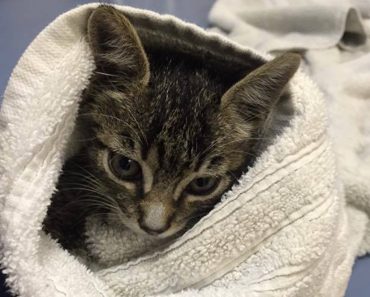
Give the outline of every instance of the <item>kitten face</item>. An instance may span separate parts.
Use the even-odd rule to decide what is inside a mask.
[[[174,235],[207,213],[219,200],[221,196],[237,179],[248,161],[253,143],[250,139],[256,126],[251,123],[243,123],[243,138],[235,132],[236,126],[228,120],[229,115],[221,109],[221,100],[225,87],[217,81],[209,71],[204,69],[194,69],[187,61],[165,57],[152,53],[150,58],[153,62],[149,83],[140,87],[136,86],[121,88],[94,88],[81,113],[88,115],[94,127],[93,135],[98,138],[91,142],[86,151],[89,156],[89,166],[105,185],[98,190],[113,199],[118,206],[112,211],[111,218],[124,224],[136,232],[163,237]],[[82,116],[81,120],[87,119]]]
[[[105,208],[111,222],[122,224],[141,234],[163,238],[177,234],[198,220],[213,208],[224,192],[234,184],[253,157],[253,148],[275,104],[289,80],[298,67],[299,59],[294,54],[286,55],[262,66],[234,85],[228,84],[222,75],[207,67],[206,62],[182,54],[144,49],[135,30],[127,19],[115,9],[107,6],[101,6],[94,11],[88,22],[88,37],[94,56],[97,69],[85,94],[79,119],[87,127],[92,137],[75,160],[89,170],[89,175],[79,178],[81,183],[95,193],[94,199]]]

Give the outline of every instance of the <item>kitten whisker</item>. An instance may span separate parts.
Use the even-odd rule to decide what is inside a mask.
[[[146,142],[144,143],[148,144],[147,138],[145,134],[141,128],[141,126],[137,119],[129,108],[128,107],[127,111],[132,119],[136,122],[137,126],[137,127],[139,130],[142,136],[142,139]]]
[[[236,176],[235,175],[233,172],[228,172],[231,177],[233,178],[234,182],[235,183],[239,181],[239,178]]]
[[[90,175],[82,174],[82,173],[70,170],[71,171],[67,170],[63,172],[70,174],[68,175],[72,176],[76,176],[82,178],[82,180],[87,182],[98,187],[102,186],[102,184],[100,180],[98,178],[91,174]],[[84,169],[84,168],[80,166],[79,166],[83,171]],[[87,172],[88,174],[88,171]]]
[[[88,112],[90,113],[85,113],[80,115],[80,116],[83,115],[83,116],[92,115],[105,117],[116,121],[123,124],[130,129],[131,132],[134,133],[137,138],[137,140],[141,140],[142,138],[135,129],[136,127],[134,127],[126,121],[123,120],[115,116],[102,113],[92,112]],[[137,127],[138,128],[140,129],[140,127]],[[143,133],[142,130],[141,133]]]
[[[95,179],[96,179],[96,176],[88,170],[87,171],[86,167],[81,166],[81,165],[74,161],[72,161],[74,165],[78,166],[78,167],[84,171],[91,177]]]
[[[95,137],[81,138],[83,137],[79,138],[73,138],[73,140],[75,143],[80,142],[86,142],[91,141],[97,139],[96,135]]]
[[[120,77],[117,75],[111,74],[100,71],[95,70],[94,73],[99,74],[104,76],[113,77]]]

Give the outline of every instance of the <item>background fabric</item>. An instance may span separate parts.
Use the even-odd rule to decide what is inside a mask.
[[[233,40],[265,52],[276,53],[284,51],[295,51],[301,53],[303,58],[306,72],[313,78],[325,95],[326,102],[329,113],[330,131],[336,152],[339,173],[344,182],[347,202],[357,208],[366,209],[369,217],[370,203],[370,123],[369,115],[370,111],[370,47],[369,43],[370,25],[370,1],[365,0],[351,1],[342,1],[290,0],[281,1],[225,0],[218,0],[210,12],[210,20],[216,27],[216,31],[224,33]],[[360,254],[364,255],[370,251],[370,225]]]

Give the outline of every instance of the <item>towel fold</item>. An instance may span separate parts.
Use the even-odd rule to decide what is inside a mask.
[[[260,50],[273,53],[288,50],[300,51],[304,57],[304,67],[318,85],[325,95],[325,102],[328,110],[329,124],[329,132],[334,145],[338,174],[343,183],[347,203],[370,215],[370,121],[368,115],[370,111],[370,90],[369,86],[370,76],[370,47],[369,43],[370,29],[370,1],[366,0],[326,1],[305,0],[293,1],[280,1],[218,0],[210,13],[210,21],[215,25],[217,30],[222,29],[231,39],[244,45],[253,47]],[[359,256],[370,252],[370,223],[359,252]]]

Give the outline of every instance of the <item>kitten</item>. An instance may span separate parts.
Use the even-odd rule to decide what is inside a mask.
[[[292,54],[286,54],[263,65],[250,73],[245,72],[239,81],[235,83],[235,75],[215,69],[207,61],[189,54],[163,49],[144,48],[139,36],[127,18],[120,11],[108,6],[99,6],[91,15],[88,22],[88,39],[97,67],[88,87],[84,93],[77,124],[86,128],[86,140],[78,154],[66,162],[44,224],[46,230],[66,248],[76,247],[83,242],[84,219],[90,215],[102,215],[109,224],[118,224],[144,236],[161,239],[178,236],[211,210],[227,190],[236,183],[247,167],[253,162],[258,139],[262,137],[277,101],[285,91],[288,82],[298,68],[299,56]]]

